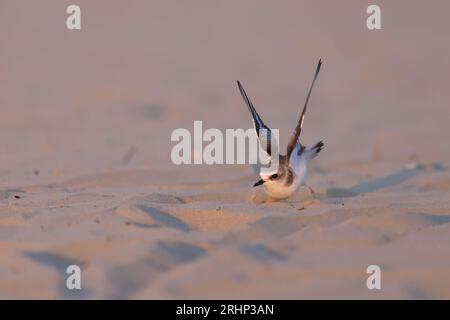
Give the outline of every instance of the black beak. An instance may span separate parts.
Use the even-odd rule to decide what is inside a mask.
[[[253,186],[256,187],[265,183],[265,181],[261,179],[260,180],[256,182]]]

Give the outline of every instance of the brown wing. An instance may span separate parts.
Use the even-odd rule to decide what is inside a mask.
[[[290,158],[290,157],[293,150],[294,150],[302,130],[303,125],[305,116],[305,114],[309,99],[315,82],[319,72],[322,64],[322,60],[319,60],[315,73],[314,77],[305,102],[300,118],[292,136],[288,144],[287,149],[287,158],[289,162]]]

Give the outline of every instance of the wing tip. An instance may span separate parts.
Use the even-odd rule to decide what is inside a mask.
[[[322,65],[322,59],[320,58],[317,66],[316,73],[316,75],[319,71]]]

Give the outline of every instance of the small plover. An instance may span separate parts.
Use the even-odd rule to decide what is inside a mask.
[[[314,197],[315,193],[314,190],[306,184],[307,174],[307,166],[310,160],[316,157],[324,145],[323,141],[320,141],[311,147],[306,147],[299,142],[299,137],[301,133],[304,121],[307,105],[315,82],[321,67],[322,61],[319,60],[305,103],[298,122],[293,134],[287,146],[286,155],[281,155],[273,150],[278,151],[278,142],[274,138],[270,129],[264,124],[247,95],[239,80],[237,83],[241,94],[253,118],[253,123],[261,145],[269,156],[269,159],[278,154],[278,165],[276,171],[268,172],[261,169],[259,174],[261,179],[254,184],[254,187],[263,185],[265,191],[270,198],[277,200],[286,199],[299,189],[302,186],[306,186]]]

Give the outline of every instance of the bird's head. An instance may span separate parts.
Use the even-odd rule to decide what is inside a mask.
[[[262,173],[260,173],[260,177],[261,179],[256,182],[253,186],[256,187],[265,183],[269,182],[277,182],[281,181],[282,177],[282,176],[281,172],[277,171],[276,172]]]

